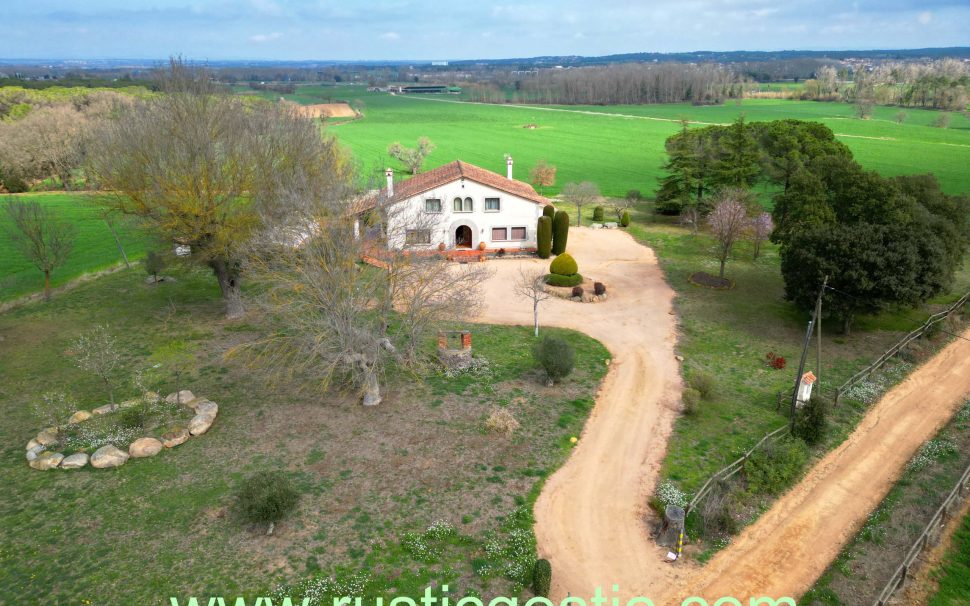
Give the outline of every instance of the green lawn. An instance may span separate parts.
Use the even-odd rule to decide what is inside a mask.
[[[237,358],[223,357],[229,347],[261,333],[258,314],[236,323],[225,322],[217,284],[208,271],[172,268],[176,283],[145,285],[140,268],[104,275],[44,303],[33,303],[0,315],[0,486],[0,604],[169,604],[169,597],[224,595],[265,595],[278,584],[299,584],[302,579],[366,573],[365,595],[419,595],[428,583],[449,583],[452,594],[518,595],[525,572],[515,565],[535,558],[530,505],[545,477],[562,464],[587,417],[610,355],[599,343],[574,331],[550,330],[568,340],[578,352],[576,372],[554,389],[545,387],[531,361],[531,328],[472,325],[474,353],[490,361],[490,371],[473,378],[405,375],[389,389],[383,404],[366,410],[346,395],[307,390],[288,382],[272,384]],[[88,409],[105,403],[106,396],[97,379],[74,367],[70,342],[96,324],[107,324],[124,349],[122,379],[152,364],[151,354],[173,343],[182,343],[197,357],[187,387],[219,403],[219,416],[209,433],[154,458],[131,461],[117,470],[39,471],[28,468],[23,446],[40,429],[29,405],[49,390],[67,391]],[[232,492],[241,478],[257,470],[282,470],[302,492],[298,508],[267,538],[264,529],[248,527],[234,516]],[[483,432],[483,421],[494,407],[508,407],[522,425],[511,438]],[[439,519],[455,530],[444,537],[426,530]],[[135,394],[129,379],[117,390],[124,399]],[[171,377],[161,379],[162,394],[175,388]]]
[[[0,202],[6,199],[16,199],[39,203],[53,210],[58,216],[74,225],[77,231],[73,251],[65,264],[52,274],[52,283],[55,287],[83,274],[99,270],[122,262],[122,258],[111,232],[103,219],[103,210],[91,201],[91,195],[83,193],[37,193],[12,196],[0,196]],[[43,275],[17,250],[6,236],[6,229],[9,220],[5,212],[0,212],[0,301],[9,300],[43,288]],[[142,257],[151,244],[151,239],[123,221],[115,219],[115,228],[129,259],[134,261]]]
[[[928,606],[970,606],[970,516],[966,516],[953,538],[953,542],[937,574],[939,585],[938,591],[931,598]]]
[[[378,170],[390,163],[400,171],[404,168],[387,158],[386,147],[395,140],[412,146],[419,136],[428,136],[438,146],[426,163],[429,168],[460,159],[503,173],[505,152],[514,156],[516,177],[528,181],[528,171],[540,158],[558,166],[557,184],[544,193],[556,193],[566,182],[589,180],[597,183],[605,195],[622,196],[630,189],[638,189],[649,196],[656,190],[664,157],[664,140],[677,131],[679,119],[724,124],[743,114],[752,121],[792,118],[820,121],[828,125],[851,150],[862,165],[888,175],[934,172],[947,192],[970,192],[970,118],[953,113],[949,129],[929,127],[939,114],[929,110],[905,110],[908,119],[901,125],[893,120],[899,108],[877,107],[871,120],[857,120],[851,104],[767,99],[752,99],[715,106],[693,106],[686,104],[623,106],[521,106],[462,103],[449,96],[393,95],[369,93],[357,87],[329,88],[326,94],[346,99],[361,98],[364,102],[364,119],[331,125],[330,130],[352,151],[364,172],[379,181]],[[299,92],[291,98],[307,102],[322,101],[319,97]],[[538,125],[535,129],[522,128],[530,124]]]

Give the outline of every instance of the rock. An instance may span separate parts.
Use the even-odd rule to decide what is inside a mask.
[[[35,439],[32,439],[27,443],[26,448],[28,450],[30,450],[39,446],[43,446]]]
[[[91,455],[90,460],[92,467],[99,468],[109,468],[118,467],[124,464],[129,459],[129,454],[109,444],[98,449]]]
[[[41,453],[33,460],[29,464],[31,468],[44,471],[55,468],[61,463],[64,458],[64,455],[60,453],[54,453],[45,451]]]
[[[32,450],[28,450],[26,453],[26,458],[28,462],[34,461],[38,457],[38,453],[37,452]]]
[[[211,426],[215,418],[216,417],[212,415],[198,414],[189,421],[188,429],[191,435],[196,436],[205,433]]]
[[[675,358],[678,362],[682,362],[684,361],[684,357],[679,355],[676,355]]]
[[[90,412],[82,410],[78,410],[68,420],[68,424],[76,424],[84,421],[91,418],[92,414]]]
[[[35,459],[39,455],[46,450],[45,446],[38,444],[31,448],[26,451],[28,461]]]
[[[161,437],[162,444],[169,449],[182,444],[188,440],[190,436],[189,430],[184,427],[174,427],[171,431],[164,433]]]
[[[117,407],[123,409],[133,407],[142,404],[142,399],[138,398],[134,398],[121,402]]]
[[[616,229],[619,225],[615,222],[607,222],[603,224],[606,229]]]
[[[109,404],[95,408],[91,412],[95,415],[100,415],[109,413],[114,411],[118,409],[118,406],[114,404]]]
[[[45,429],[38,434],[36,438],[36,442],[44,446],[48,446],[49,445],[57,442],[57,434],[49,429]]]
[[[190,390],[182,390],[178,392],[169,394],[165,399],[166,402],[172,404],[176,403],[187,404],[196,398]]]
[[[602,224],[598,223],[592,223],[590,226],[591,229],[600,229],[604,226]]]
[[[190,405],[197,414],[201,414],[210,415],[214,417],[218,414],[218,405],[215,403],[201,398],[196,400]]]
[[[129,447],[129,453],[132,458],[142,458],[155,456],[162,450],[163,446],[159,440],[151,437],[145,437],[135,440]]]
[[[81,468],[87,465],[89,461],[89,456],[85,453],[77,453],[64,458],[59,467],[66,469],[76,469]]]

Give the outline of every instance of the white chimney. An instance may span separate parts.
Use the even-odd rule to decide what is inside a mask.
[[[393,188],[393,171],[390,167],[385,170],[386,180],[386,188],[388,197],[393,197],[394,193]]]
[[[513,160],[510,155],[506,155],[507,169],[507,178],[512,181],[513,178]]]

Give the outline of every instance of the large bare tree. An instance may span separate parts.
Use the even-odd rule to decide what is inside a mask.
[[[539,333],[539,307],[542,302],[550,298],[551,295],[546,291],[544,286],[546,273],[540,269],[534,269],[528,270],[524,268],[520,268],[518,278],[515,284],[515,293],[530,300],[533,309],[534,331],[534,336],[538,337]]]
[[[163,94],[136,104],[102,127],[89,167],[101,187],[113,193],[101,200],[120,213],[138,216],[163,239],[190,248],[192,259],[211,268],[220,286],[229,319],[245,313],[241,290],[241,249],[264,215],[272,217],[292,198],[332,191],[331,184],[345,180],[348,166],[332,139],[322,136],[316,124],[281,105],[246,103],[215,88],[205,71],[193,69],[180,60],[174,60],[159,80]]]
[[[600,189],[593,183],[588,181],[584,181],[580,183],[567,183],[562,190],[563,197],[577,207],[577,225],[581,225],[582,215],[582,207],[596,202],[601,198]]]
[[[714,207],[707,219],[710,228],[717,241],[714,250],[715,255],[720,265],[719,277],[724,278],[725,267],[734,245],[744,234],[748,226],[747,209],[751,204],[752,194],[745,189],[733,187],[728,187],[723,189],[717,194]]]
[[[7,234],[18,250],[39,270],[44,274],[44,298],[49,301],[51,294],[51,273],[65,263],[72,250],[76,231],[74,226],[61,220],[48,208],[36,202],[26,202],[9,198],[4,205],[9,224]]]

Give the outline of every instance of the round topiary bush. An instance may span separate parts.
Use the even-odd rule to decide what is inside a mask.
[[[551,256],[552,240],[552,219],[545,215],[537,219],[537,256],[543,259],[547,259]]]
[[[243,519],[250,523],[263,524],[275,523],[281,519],[296,506],[299,499],[299,494],[289,479],[280,472],[264,471],[255,474],[243,480],[236,494],[236,504]]]
[[[606,293],[606,288],[604,284],[600,282],[594,282],[594,294],[598,296],[602,295]]]
[[[603,206],[595,206],[593,214],[593,221],[598,222],[603,222],[605,219],[605,210]]]
[[[574,286],[572,289],[572,296],[575,297],[581,297],[584,293],[584,289],[580,286]]]
[[[554,382],[567,376],[572,372],[575,362],[575,354],[571,345],[566,341],[560,338],[552,336],[545,336],[535,344],[533,351],[534,360],[545,370],[548,377]]]
[[[572,275],[578,273],[578,265],[574,258],[567,253],[561,253],[550,263],[550,272],[554,274],[563,275]]]
[[[583,281],[583,276],[580,274],[567,275],[551,274],[547,274],[545,281],[549,286],[568,287],[572,287],[581,284]]]
[[[534,594],[538,597],[548,597],[551,584],[551,565],[547,559],[540,559],[536,561],[533,570],[532,587]]]

